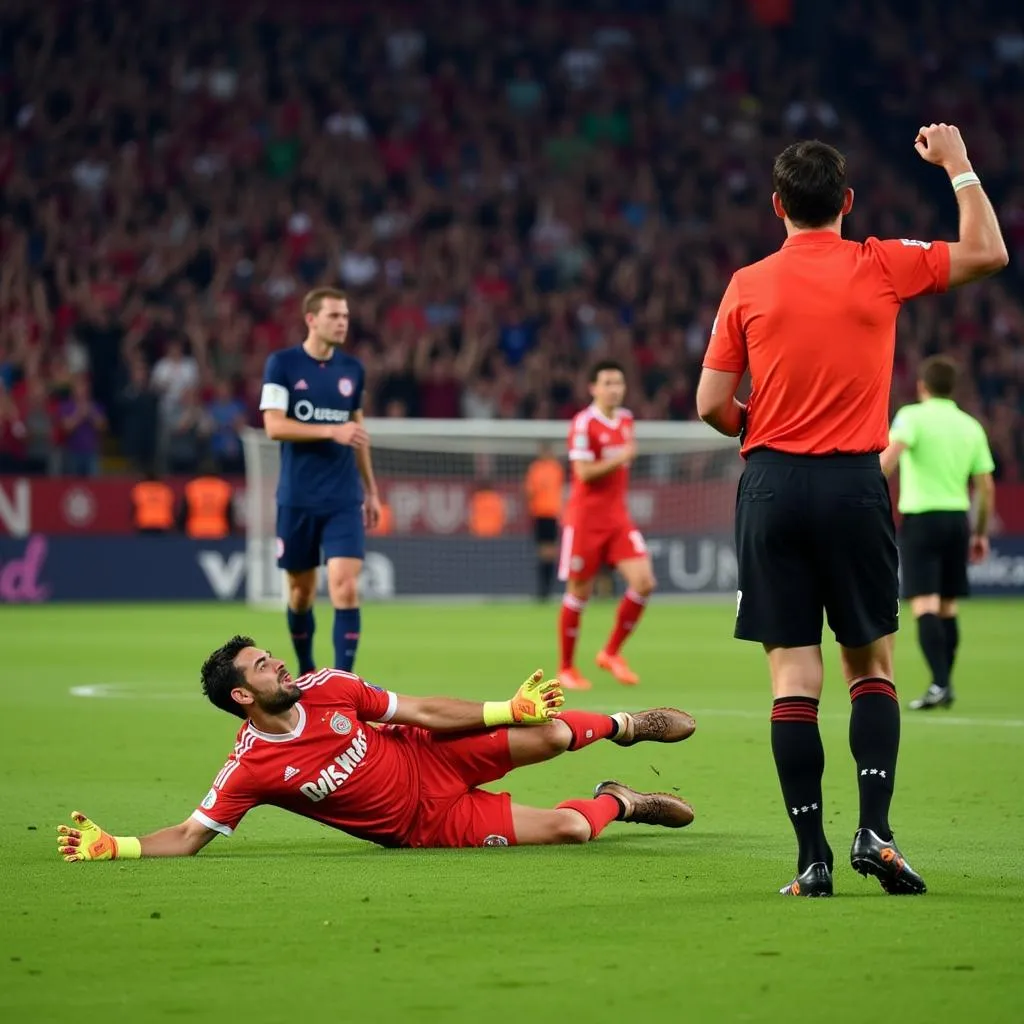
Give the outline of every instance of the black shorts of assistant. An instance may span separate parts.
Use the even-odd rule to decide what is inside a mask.
[[[540,517],[533,520],[534,528],[534,539],[537,544],[557,544],[559,537],[559,529],[557,519],[552,517]]]
[[[904,515],[899,535],[901,586],[903,596],[907,598],[936,594],[943,598],[957,598],[969,595],[969,583],[967,569],[969,542],[969,524],[966,512],[938,511]]]
[[[761,449],[750,452],[738,488],[735,525],[738,568],[736,637],[779,647],[811,646],[821,644],[824,616],[840,645],[857,648],[898,630],[898,555],[890,494],[876,454],[794,455]]]

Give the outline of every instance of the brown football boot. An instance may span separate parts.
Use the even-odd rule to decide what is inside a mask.
[[[609,780],[601,783],[595,788],[595,797],[609,794],[618,800],[622,809],[616,820],[627,822],[655,825],[671,828],[680,828],[688,825],[695,819],[692,807],[682,799],[673,795],[662,793],[645,793],[639,792],[619,782]]]
[[[612,715],[619,722],[619,730],[612,741],[623,746],[629,746],[643,741],[666,743],[680,742],[688,738],[695,731],[696,725],[694,718],[686,712],[673,708],[663,707],[631,713],[623,712]]]

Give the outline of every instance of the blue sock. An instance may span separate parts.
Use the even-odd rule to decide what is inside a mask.
[[[315,629],[314,615],[312,609],[302,612],[296,612],[289,608],[287,612],[287,620],[289,630],[298,661],[298,671],[300,675],[314,671],[315,665],[313,658],[313,640]]]
[[[360,634],[361,622],[360,608],[352,609],[336,609],[334,615],[333,635],[335,654],[335,667],[345,671],[351,671],[353,667]]]

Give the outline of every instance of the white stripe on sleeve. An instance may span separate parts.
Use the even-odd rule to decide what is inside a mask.
[[[388,696],[388,705],[386,710],[382,716],[378,719],[379,722],[384,723],[390,722],[397,710],[398,698],[397,693],[390,691],[386,691]]]
[[[230,836],[233,832],[232,828],[215,821],[198,809],[192,812],[191,818],[213,831],[225,836]]]

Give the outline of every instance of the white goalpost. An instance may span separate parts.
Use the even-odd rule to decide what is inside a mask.
[[[370,419],[367,423],[375,471],[386,507],[384,530],[369,535],[361,589],[366,599],[527,598],[534,593],[536,551],[524,488],[528,467],[545,443],[565,467],[569,421]],[[631,470],[630,505],[634,520],[645,537],[654,562],[662,594],[721,594],[736,590],[732,530],[736,481],[741,470],[737,440],[721,436],[701,422],[636,422],[638,457]],[[283,575],[276,567],[275,494],[279,468],[279,445],[251,428],[243,435],[246,469],[246,596],[251,605],[280,605],[284,602]],[[500,495],[501,531],[490,537],[472,533],[470,515],[474,494],[482,488]]]

